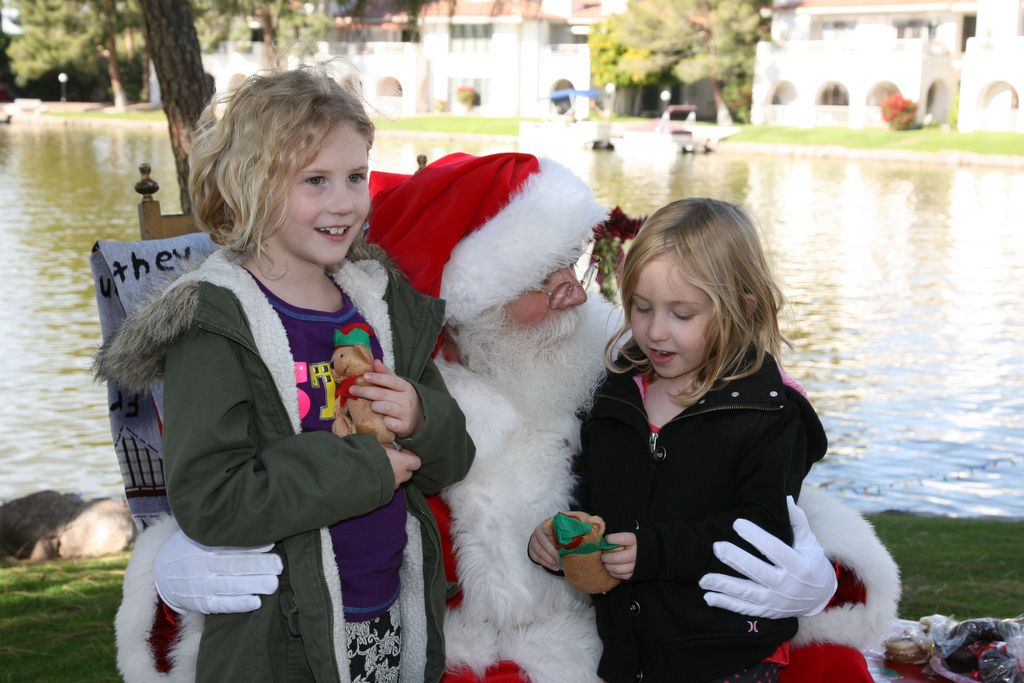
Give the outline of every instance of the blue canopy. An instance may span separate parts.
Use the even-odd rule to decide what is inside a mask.
[[[604,96],[606,94],[604,91],[596,89],[580,90],[572,88],[567,88],[551,91],[546,97],[540,99],[548,99],[552,100],[561,99],[567,99],[578,96],[592,99]]]

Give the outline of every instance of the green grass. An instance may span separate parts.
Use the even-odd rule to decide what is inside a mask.
[[[728,141],[777,144],[816,145],[831,145],[860,149],[885,150],[902,150],[923,152],[954,151],[991,154],[1024,155],[1024,134],[985,132],[961,133],[933,127],[907,131],[894,131],[884,128],[853,129],[824,127],[807,129],[777,126],[743,126],[741,131]]]
[[[29,681],[47,683],[117,681],[113,622],[128,554],[122,554],[96,560],[35,563],[0,562],[0,683]],[[1011,617],[1024,612],[1024,575],[1019,568],[1024,552],[1024,523],[994,520],[963,520],[894,514],[871,515],[869,519],[901,568],[904,589],[899,614],[911,620],[938,612],[961,619],[986,616]]]
[[[1024,559],[1024,523],[1011,521],[920,517],[900,514],[887,514],[868,517],[901,569],[903,589],[899,612],[903,618],[916,619],[936,612],[961,619],[987,616],[1005,618],[1024,614],[1024,575],[1021,564]]]
[[[0,682],[60,682],[65,681],[92,682],[120,680],[116,670],[113,628],[113,618],[120,599],[120,591],[128,554],[123,554],[92,560],[33,563],[0,562]]]

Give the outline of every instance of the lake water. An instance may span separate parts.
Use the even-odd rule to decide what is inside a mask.
[[[784,358],[785,365],[807,388],[830,434],[830,454],[809,476],[863,512],[893,509],[957,516],[1024,516],[1024,172],[1012,170],[729,155],[682,156],[546,150],[588,180],[601,202],[641,216],[674,198],[705,194],[745,204],[760,223],[790,305],[784,326],[796,345]],[[166,131],[0,126],[0,279],[7,293],[0,317],[0,502],[46,488],[92,496],[121,496],[121,483],[108,427],[105,390],[92,382],[88,367],[100,337],[87,255],[96,238],[134,240],[138,234],[133,187],[139,162],[151,162],[165,211],[177,209],[178,195]],[[383,133],[372,156],[377,169],[411,172],[419,152],[433,159],[451,150],[485,153],[513,149],[511,144],[398,139]]]

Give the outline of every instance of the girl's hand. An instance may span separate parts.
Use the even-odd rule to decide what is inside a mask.
[[[531,560],[552,571],[556,572],[561,569],[559,556],[552,537],[552,518],[547,518],[536,527],[530,539],[528,547],[528,554]]]
[[[636,547],[637,543],[636,535],[631,532],[619,532],[605,535],[607,542],[621,546],[618,550],[604,551],[600,557],[605,568],[612,576],[621,580],[627,580],[631,578],[634,572],[637,553]]]
[[[384,449],[389,459],[395,478],[395,489],[410,479],[413,473],[421,467],[421,461],[418,455],[407,450],[396,450],[385,446]]]
[[[384,417],[383,424],[399,438],[411,436],[421,428],[425,419],[418,394],[408,381],[398,376],[379,360],[375,360],[372,372],[364,373],[363,378],[367,385],[354,385],[350,391],[352,395],[370,400],[372,410]]]

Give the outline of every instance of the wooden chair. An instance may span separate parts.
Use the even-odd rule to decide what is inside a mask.
[[[141,239],[146,240],[173,237],[197,231],[192,214],[162,214],[160,202],[153,197],[160,188],[159,184],[151,178],[151,166],[147,163],[143,163],[138,167],[142,178],[134,186],[135,191],[143,196],[138,206],[138,211]]]

